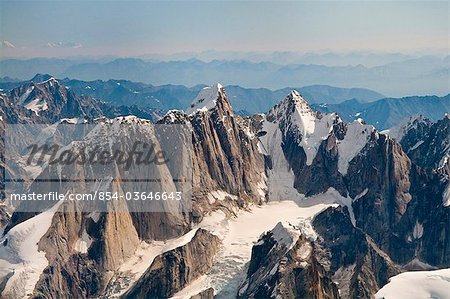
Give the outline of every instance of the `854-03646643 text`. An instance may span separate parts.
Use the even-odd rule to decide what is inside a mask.
[[[65,194],[56,192],[40,193],[33,192],[29,193],[18,193],[10,194],[10,200],[13,201],[88,201],[111,201],[116,200],[139,201],[178,201],[182,200],[182,192],[152,192],[138,191],[121,193],[121,192],[97,191],[90,193],[69,193]]]

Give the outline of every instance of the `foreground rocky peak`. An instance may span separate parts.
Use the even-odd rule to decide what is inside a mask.
[[[340,298],[338,292],[336,285],[327,275],[325,268],[317,261],[314,242],[310,240],[296,228],[291,225],[282,223],[278,223],[272,230],[261,236],[257,243],[252,247],[252,254],[247,273],[247,277],[240,287],[237,298],[331,298]]]

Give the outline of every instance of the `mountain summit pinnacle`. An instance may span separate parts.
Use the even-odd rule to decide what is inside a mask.
[[[216,107],[217,100],[224,96],[224,91],[223,87],[219,82],[211,86],[204,87],[193,101],[190,106],[186,111],[187,114],[192,114],[198,111],[206,111],[211,110]]]

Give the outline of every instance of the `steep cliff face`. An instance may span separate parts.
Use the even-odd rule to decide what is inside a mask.
[[[35,283],[34,292],[36,296],[50,295],[60,297],[70,292],[81,297],[89,297],[101,295],[107,286],[114,272],[122,262],[132,255],[141,241],[165,240],[177,237],[188,231],[191,220],[198,222],[207,211],[219,208],[224,209],[235,209],[252,201],[259,202],[263,199],[264,160],[258,152],[256,140],[241,118],[234,116],[224,90],[218,86],[214,94],[214,104],[208,109],[200,109],[188,115],[171,111],[161,123],[182,123],[192,129],[192,145],[194,150],[192,158],[193,170],[193,201],[192,213],[181,213],[179,208],[162,203],[155,212],[136,212],[128,211],[130,207],[123,206],[118,208],[119,212],[101,213],[84,213],[76,212],[78,207],[65,204],[61,206],[66,212],[56,212],[47,231],[40,241],[39,250],[45,252],[46,265],[42,275]],[[87,165],[70,164],[61,166],[50,165],[42,170],[40,177],[59,179],[61,174],[71,173],[77,184],[60,184],[45,187],[49,190],[63,194],[70,190],[80,192],[89,192],[95,185],[83,182],[83,178],[109,177],[115,180],[103,180],[100,189],[114,189],[123,195],[128,190],[126,185],[114,184],[122,179],[155,178],[175,178],[176,174],[165,169],[164,165],[152,168],[138,169],[128,173],[121,165],[114,164],[100,169]],[[89,148],[104,147],[118,148],[126,150],[134,140],[152,140],[158,144],[151,122],[130,117],[111,120],[100,119],[88,135],[84,146]],[[14,227],[33,219],[40,213],[15,212],[6,230],[5,240],[9,238],[8,231],[14,230]],[[211,202],[210,193],[222,189],[232,197],[218,198],[216,203]],[[174,187],[166,184],[169,180],[164,180],[157,188],[168,192]],[[189,282],[190,277],[181,282],[179,288]],[[199,267],[198,274],[207,269]],[[54,242],[59,245],[55,247],[50,246]],[[201,255],[199,250],[194,253]]]
[[[240,289],[237,298],[339,298],[337,287],[327,275],[326,271],[322,265],[316,259],[315,247],[314,243],[310,241],[294,227],[290,227],[289,224],[278,223],[276,227],[262,236],[252,250],[252,257],[248,267],[247,276]]]
[[[208,193],[218,190],[222,190],[238,197],[239,201],[231,204],[235,206],[242,206],[252,202],[264,202],[264,193],[262,189],[265,187],[264,174],[264,157],[258,150],[258,139],[240,116],[234,115],[224,89],[219,83],[211,87],[204,88],[196,98],[187,114],[177,111],[171,111],[158,123],[169,124],[187,124],[192,127],[193,161],[193,186],[194,208],[195,214],[200,216],[214,206],[212,202],[207,201]],[[226,201],[216,203],[218,205],[229,205]]]
[[[361,230],[353,226],[347,209],[342,207],[336,208],[329,208],[315,217],[312,225],[319,236],[317,243],[325,254],[321,257],[325,260],[328,260],[330,267],[330,277],[337,283],[342,298],[372,298],[373,294],[381,287],[388,282],[389,277],[393,276],[399,273],[399,268],[391,260],[388,255],[381,250],[370,237]]]
[[[363,154],[359,155],[355,158],[354,163],[350,165],[348,174],[346,178],[348,189],[350,194],[356,196],[361,193],[361,196],[353,202],[353,207],[357,225],[365,231],[385,250],[392,231],[398,223],[401,217],[403,216],[412,197],[410,193],[411,182],[410,181],[410,172],[411,164],[409,159],[396,142],[384,135],[379,135],[379,137],[369,144],[363,150]]]
[[[399,139],[400,143],[360,120],[345,125],[336,114],[324,114],[313,111],[301,95],[294,91],[263,117],[258,116],[254,118],[255,126],[261,141],[261,148],[268,162],[269,199],[291,199],[296,197],[289,188],[294,188],[299,192],[306,195],[322,193],[332,187],[351,200],[347,203],[356,226],[368,234],[379,247],[390,255],[397,262],[403,264],[421,256],[423,251],[429,251],[421,258],[431,261],[433,265],[443,265],[445,258],[435,258],[446,254],[448,241],[448,209],[441,208],[447,204],[448,166],[447,159],[449,146],[448,117],[434,124],[420,118],[414,118],[403,127],[394,129],[387,132]],[[426,238],[419,241],[410,232],[429,225],[425,223],[430,223],[429,235],[440,240],[439,254],[433,254],[433,258],[424,258],[432,253],[421,245]],[[431,223],[443,223],[435,230],[431,231]],[[442,203],[439,208],[434,208],[440,199]],[[289,198],[284,198],[287,192]],[[420,160],[422,156],[428,158]]]
[[[123,298],[168,298],[207,271],[212,265],[213,258],[218,249],[220,241],[217,237],[202,229],[198,229],[191,241],[185,245],[165,253],[155,258],[152,264],[128,292],[124,294]]]
[[[423,168],[428,168],[437,169],[448,168],[450,153],[450,119],[448,114],[444,118],[434,123],[427,119],[421,116],[416,116],[408,119],[392,129],[387,130],[387,134],[398,141],[413,162],[417,165]]]

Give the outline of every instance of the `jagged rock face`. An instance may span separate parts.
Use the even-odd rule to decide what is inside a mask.
[[[393,259],[398,262],[404,264],[409,262],[415,258],[430,265],[440,267],[448,267],[450,264],[450,210],[448,206],[445,206],[445,189],[448,185],[448,181],[443,180],[441,175],[437,172],[431,171],[427,168],[423,169],[416,166],[412,172],[411,179],[411,191],[413,198],[409,204],[406,212],[396,226],[392,228],[391,247],[388,252]]]
[[[435,169],[441,169],[445,168],[447,172],[449,172],[450,166],[450,120],[449,116],[447,116],[433,124],[428,120],[422,120],[421,122],[418,120],[413,121],[405,128],[406,132],[399,141],[408,154],[412,161],[417,165],[423,167]]]
[[[380,288],[387,283],[389,278],[399,273],[399,270],[386,254],[379,248],[371,238],[359,229],[354,227],[349,216],[347,208],[340,207],[336,208],[331,207],[316,216],[313,222],[314,229],[319,234],[318,242],[319,246],[323,248],[324,255],[318,258],[327,260],[330,265],[330,277],[338,284],[342,298],[372,298],[373,294]]]
[[[259,134],[267,134],[271,135],[275,132],[279,130],[281,135],[280,146],[292,172],[295,175],[294,186],[300,193],[307,195],[312,195],[324,192],[329,188],[332,187],[344,194],[345,187],[342,179],[342,175],[337,171],[338,167],[338,158],[337,139],[342,139],[345,128],[344,124],[337,114],[324,114],[312,110],[306,101],[294,90],[279,104],[270,110],[266,116]],[[270,149],[273,146],[268,142],[263,142],[268,155],[271,156]],[[266,136],[265,138],[271,138],[271,136]]]
[[[406,212],[396,226],[392,227],[391,240],[391,247],[388,251],[392,258],[400,263],[405,263],[415,258],[434,266],[445,267],[450,264],[448,259],[449,251],[450,212],[448,208],[449,197],[448,188],[449,184],[448,175],[450,171],[448,160],[450,139],[449,127],[450,123],[448,116],[435,123],[420,117],[413,117],[395,128],[388,130],[388,134],[399,141],[412,161],[410,173],[410,192],[412,199],[407,208]]]
[[[56,213],[48,230],[39,243],[39,250],[45,253],[48,264],[35,287],[36,296],[52,296],[56,298],[63,297],[68,293],[81,297],[93,297],[101,295],[114,272],[126,259],[133,255],[141,240],[165,240],[184,234],[189,228],[189,219],[169,202],[156,203],[161,210],[130,213],[128,204],[123,201],[110,201],[108,213],[82,213],[80,207],[68,205],[61,206],[65,211]],[[90,164],[81,164],[48,165],[38,177],[49,178],[61,178],[61,174],[70,174],[75,183],[38,185],[40,192],[51,191],[64,194],[68,192],[89,193],[96,187],[82,178],[106,178],[98,188],[105,188],[113,193],[117,192],[122,196],[136,185],[119,183],[124,178],[161,178],[161,182],[151,186],[153,191],[163,190],[169,192],[174,189],[171,175],[166,164],[137,167],[128,172],[123,165],[115,162],[98,168]],[[133,140],[144,140],[158,146],[156,134],[150,122],[129,117],[97,124],[84,139],[86,148],[98,148],[99,152],[106,147],[118,148],[125,152],[127,147],[131,146]],[[5,238],[8,239],[8,232],[18,225],[29,220],[38,214],[33,212],[16,212],[5,230]],[[71,147],[76,147],[80,143],[72,143]],[[30,190],[34,190],[35,186],[31,184]],[[108,181],[107,177],[116,179]]]
[[[209,288],[195,295],[190,297],[190,299],[213,299],[214,297],[214,290],[213,288]]]
[[[217,252],[220,241],[217,237],[202,229],[198,229],[192,240],[185,245],[165,253],[155,258],[152,264],[143,275],[126,294],[122,298],[168,298],[177,292],[211,268],[214,254]]]
[[[193,180],[194,210],[208,210],[209,203],[205,202],[207,193],[216,190],[224,190],[230,194],[239,196],[243,200],[240,204],[251,201],[261,202],[261,187],[264,171],[264,157],[258,150],[256,137],[250,128],[248,128],[240,116],[234,115],[224,89],[219,85],[214,87],[204,89],[205,95],[200,94],[191,106],[192,114],[187,115],[179,111],[171,111],[158,123],[189,124],[192,128],[193,156]]]
[[[69,90],[68,90],[57,80],[52,77],[47,80],[42,82],[31,82],[11,90],[8,94],[9,102],[13,105],[21,108],[17,109],[23,115],[15,116],[11,115],[8,119],[12,124],[25,117],[30,118],[34,121],[48,123],[53,123],[63,118],[69,118],[85,116],[86,118],[90,118],[102,115],[101,107],[89,98],[85,97],[79,97]]]
[[[360,121],[345,125],[336,114],[323,114],[313,111],[300,95],[294,92],[267,114],[244,119],[234,114],[223,88],[218,85],[203,90],[194,102],[188,115],[178,110],[169,112],[159,124],[183,124],[191,129],[193,149],[193,213],[106,213],[100,215],[76,212],[76,206],[64,205],[68,211],[55,213],[49,229],[39,241],[39,250],[45,253],[48,264],[35,286],[33,294],[37,297],[64,297],[68,294],[86,298],[101,296],[114,272],[135,251],[140,241],[165,240],[184,234],[208,212],[217,209],[232,210],[252,202],[261,203],[264,199],[264,173],[275,179],[282,167],[289,174],[274,183],[288,183],[294,191],[307,195],[322,193],[332,187],[349,200],[349,212],[342,208],[328,209],[315,218],[314,227],[320,237],[315,242],[302,236],[289,237],[289,245],[277,238],[277,229],[264,235],[253,249],[246,280],[238,295],[243,298],[268,298],[279,295],[285,298],[339,298],[335,281],[343,298],[369,298],[399,270],[393,262],[403,265],[416,258],[433,266],[446,267],[450,266],[450,205],[448,181],[448,163],[443,163],[448,152],[449,117],[436,124],[420,123],[403,132],[405,137],[399,143]],[[199,229],[193,240],[187,244],[160,255],[126,295],[130,297],[158,298],[170,296],[207,271],[219,246],[217,238]],[[11,122],[51,122],[62,117],[92,117],[98,113],[97,106],[91,109],[84,102],[51,78],[38,78],[33,82],[13,90],[9,96],[1,95],[1,117]],[[15,213],[5,233],[19,224],[32,219],[36,214]],[[94,172],[89,168],[74,166],[63,171],[81,178]],[[232,195],[214,202],[208,201],[208,193],[221,189]],[[159,167],[153,171],[139,173],[141,177],[163,177],[169,173]],[[116,165],[108,174],[123,178],[129,175]],[[139,121],[136,127],[144,130],[152,127],[152,123]],[[196,295],[200,298],[211,298],[214,293],[209,290]],[[48,166],[46,175],[58,173],[57,169]],[[111,184],[112,188],[124,193],[123,186]],[[127,136],[115,136],[116,140],[127,141]],[[96,142],[109,143],[97,137]],[[151,138],[144,134],[139,139]],[[349,215],[354,215],[354,226]],[[417,146],[419,139],[426,140]],[[83,185],[79,191],[89,188]]]
[[[121,212],[100,214],[96,222],[86,214],[75,212],[75,206],[66,206],[66,212],[56,212],[51,227],[41,240],[39,244],[40,250],[45,251],[49,265],[44,271],[36,285],[34,295],[36,297],[65,298],[69,293],[74,297],[81,297],[88,298],[100,295],[106,286],[114,270],[128,257],[133,254],[139,242],[137,233],[132,224],[132,219],[128,213]],[[80,252],[80,242],[87,242],[85,249]],[[72,212],[67,212],[72,208]]]
[[[337,287],[326,274],[324,267],[318,262],[315,256],[315,251],[314,244],[294,229],[290,227],[286,227],[280,222],[274,229],[262,236],[252,249],[252,255],[246,278],[239,291],[237,298],[339,298]]]
[[[306,195],[321,193],[332,187],[339,191],[341,195],[352,198],[351,205],[357,226],[369,235],[381,249],[387,253],[397,262],[403,264],[419,257],[435,265],[445,265],[448,245],[448,210],[441,207],[447,205],[448,174],[445,169],[448,146],[448,117],[432,126],[428,121],[416,120],[406,129],[393,130],[394,135],[405,136],[401,145],[391,138],[377,132],[374,128],[359,121],[351,124],[344,124],[336,115],[315,113],[298,93],[292,92],[287,98],[269,112],[262,121],[258,115],[255,119],[255,127],[266,150],[269,168],[278,172],[276,165],[280,159],[277,155],[277,146],[282,148],[281,160],[286,159],[284,167],[293,173],[293,186],[297,191]],[[423,247],[423,243],[427,238],[419,240],[412,238],[411,231],[425,229],[426,223],[430,223],[427,234],[440,241],[437,253]],[[437,172],[420,170],[417,166],[431,165],[436,168],[441,165]],[[419,164],[415,162],[423,155],[429,157]],[[426,140],[427,146],[416,145],[420,139]],[[443,223],[432,230],[432,222]],[[275,137],[277,133],[281,135],[281,141],[277,141]],[[409,145],[408,154],[401,148]],[[434,220],[434,215],[438,216],[439,220]],[[282,177],[286,181],[289,177]],[[271,179],[269,170],[269,183]]]
[[[358,155],[350,166],[346,179],[349,193],[353,197],[364,192],[364,190],[368,190],[366,194],[360,198],[353,202],[353,206],[357,225],[372,236],[376,242],[384,247],[393,229],[407,209],[407,205],[411,199],[410,189],[411,185],[409,175],[411,164],[409,159],[396,142],[381,134],[378,139],[367,145],[363,151],[365,155]]]

